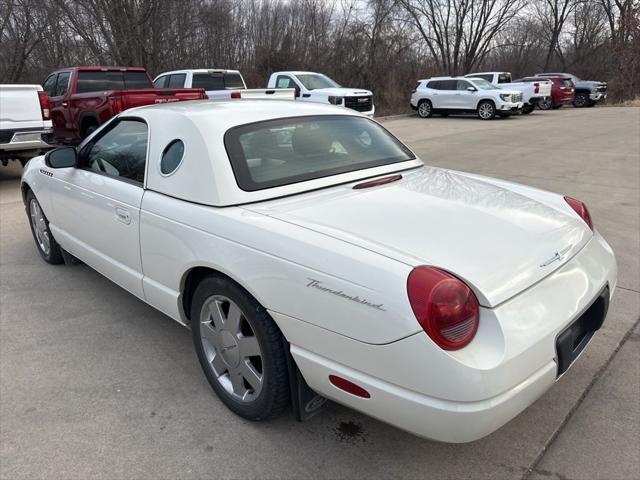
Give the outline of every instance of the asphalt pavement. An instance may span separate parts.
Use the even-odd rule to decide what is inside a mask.
[[[0,168],[0,479],[119,479],[280,478],[413,478],[635,479],[640,478],[640,141],[640,108],[570,108],[487,122],[471,118],[439,118],[395,117],[382,122],[429,164],[502,178],[577,197],[587,203],[595,224],[614,249],[619,267],[619,282],[605,325],[571,369],[537,402],[494,434],[470,444],[450,445],[421,439],[336,404],[306,423],[297,423],[290,414],[266,423],[252,423],[235,416],[215,396],[201,372],[187,330],[85,266],[49,266],[36,253],[19,192],[20,164]]]

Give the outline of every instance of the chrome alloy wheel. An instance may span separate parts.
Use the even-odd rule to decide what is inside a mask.
[[[30,202],[29,209],[30,217],[34,233],[39,247],[45,256],[49,255],[51,248],[51,244],[48,229],[44,215],[37,201],[33,197]]]
[[[214,295],[205,300],[200,316],[200,335],[207,361],[217,381],[231,397],[240,402],[250,402],[258,397],[262,389],[264,378],[262,355],[259,344],[252,327],[244,314],[237,304],[225,296],[219,295]]]
[[[487,102],[480,105],[479,110],[479,116],[483,119],[491,119],[494,113],[494,107],[489,103]]]
[[[421,117],[425,118],[430,116],[431,112],[431,108],[432,108],[430,103],[425,101],[425,102],[420,103],[418,107],[418,112]]]

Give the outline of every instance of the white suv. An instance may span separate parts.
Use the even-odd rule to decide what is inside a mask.
[[[522,93],[514,90],[500,88],[482,79],[476,78],[450,77],[438,77],[419,81],[411,96],[411,106],[423,118],[429,118],[434,112],[445,116],[451,113],[477,113],[478,117],[484,120],[493,119],[496,115],[503,116],[521,113],[523,108]]]

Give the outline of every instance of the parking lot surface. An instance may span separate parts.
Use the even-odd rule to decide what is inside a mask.
[[[589,109],[566,109],[486,122],[471,118],[437,118],[398,117],[384,120],[384,125],[415,150],[427,164],[498,177],[570,195],[586,202],[597,227],[616,251],[620,279],[605,325],[582,356],[554,387],[521,415],[490,436],[470,444],[450,445],[421,439],[337,405],[305,423],[297,423],[290,414],[268,423],[252,423],[235,416],[214,395],[200,369],[188,331],[85,266],[50,266],[43,262],[35,249],[19,193],[20,166],[15,162],[0,171],[0,474],[1,479],[63,478],[67,479],[106,478],[524,478],[547,479],[584,478],[640,478],[640,370],[638,321],[640,310],[640,108],[599,108]]]

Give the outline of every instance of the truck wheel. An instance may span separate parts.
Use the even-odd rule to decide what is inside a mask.
[[[485,120],[490,120],[496,117],[496,110],[495,105],[492,101],[488,100],[484,100],[479,103],[477,110],[477,114],[480,119]]]
[[[430,101],[428,100],[421,100],[418,105],[418,115],[422,118],[428,118],[432,116],[432,105]]]
[[[543,100],[538,103],[538,108],[541,110],[549,110],[552,108],[553,104],[553,100],[550,98],[544,98]]]
[[[532,105],[528,104],[524,106],[523,105],[522,113],[526,115],[527,115],[533,112],[535,108],[535,105]]]
[[[49,228],[49,223],[42,210],[40,205],[32,191],[29,190],[26,197],[26,209],[33,237],[38,251],[43,259],[50,264],[61,264],[64,262],[61,250],[61,248],[54,238]]]
[[[99,127],[96,125],[91,125],[84,130],[83,139],[87,138],[90,135]]]
[[[579,93],[575,95],[574,101],[573,103],[574,107],[579,108],[586,107],[589,102],[589,95],[586,93]]]
[[[289,403],[290,393],[286,355],[282,334],[265,309],[255,299],[236,283],[222,276],[212,275],[202,280],[195,290],[192,302],[191,315],[192,336],[199,361],[212,388],[227,407],[241,417],[255,421],[272,418],[282,413]]]

